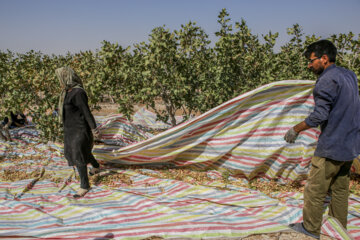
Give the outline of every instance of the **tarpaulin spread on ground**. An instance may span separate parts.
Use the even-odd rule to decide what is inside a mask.
[[[176,166],[183,166],[205,171],[209,180],[198,184],[188,179],[184,181],[161,178],[158,171],[147,168],[117,168],[112,165],[105,165],[104,170],[94,178],[111,178],[111,185],[95,184],[86,196],[76,200],[72,196],[80,186],[72,168],[68,166],[62,155],[61,145],[50,143],[44,144],[40,142],[35,128],[22,128],[10,130],[15,142],[0,142],[0,172],[9,179],[0,182],[0,237],[18,237],[22,239],[44,238],[93,239],[141,239],[153,236],[168,238],[203,238],[242,237],[253,234],[288,231],[288,223],[302,221],[303,194],[297,192],[279,193],[275,192],[270,196],[237,184],[253,177],[296,179],[306,175],[319,132],[319,129],[310,129],[301,134],[295,144],[286,144],[282,137],[290,127],[301,121],[312,111],[314,103],[311,94],[314,82],[294,80],[272,83],[239,96],[191,120],[156,135],[146,130],[156,126],[155,117],[144,110],[139,111],[137,117],[131,124],[119,115],[97,118],[100,125],[102,145],[95,145],[94,154],[102,163],[116,163],[131,165],[167,163]],[[354,239],[360,239],[360,197],[352,194],[349,200],[348,233],[333,218],[325,218],[321,233],[340,239],[349,239],[349,232]],[[231,173],[224,186],[223,180],[225,169]],[[12,180],[17,175],[22,176],[21,180]]]

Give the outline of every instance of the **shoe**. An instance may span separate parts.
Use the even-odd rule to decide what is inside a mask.
[[[302,222],[300,223],[296,223],[288,225],[290,228],[300,233],[302,233],[309,236],[314,238],[316,239],[320,239],[320,236],[318,235],[313,234],[307,231],[304,227]]]
[[[100,172],[100,168],[94,168],[94,167],[90,169],[89,174],[91,176],[92,176]]]
[[[79,198],[84,196],[90,189],[91,188],[87,189],[80,188],[77,192],[77,193],[72,196],[75,198]]]

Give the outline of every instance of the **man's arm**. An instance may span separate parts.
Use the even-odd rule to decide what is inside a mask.
[[[308,129],[311,128],[304,120],[303,122],[301,122],[293,127],[295,132],[300,133],[300,132]]]

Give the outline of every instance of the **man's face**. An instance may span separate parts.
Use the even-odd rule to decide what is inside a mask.
[[[324,71],[325,67],[322,61],[322,57],[316,57],[314,52],[310,54],[309,60],[308,67],[314,74],[319,75]]]

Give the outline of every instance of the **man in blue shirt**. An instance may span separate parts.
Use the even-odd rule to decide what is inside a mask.
[[[287,132],[284,138],[288,143],[294,143],[297,137],[300,132],[310,128],[320,126],[321,130],[314,156],[311,161],[311,167],[309,176],[304,191],[304,199],[303,222],[288,225],[293,229],[318,239],[319,240],[323,213],[323,206],[325,198],[330,189],[331,193],[331,201],[329,207],[329,215],[335,218],[346,228],[347,223],[350,169],[353,161],[360,153],[360,105],[358,84],[358,80],[354,72],[335,65],[337,50],[333,43],[327,40],[320,40],[309,45],[304,54],[309,61],[308,68],[314,72],[318,76],[313,93],[315,103],[315,107],[312,113],[302,122],[296,125]]]

